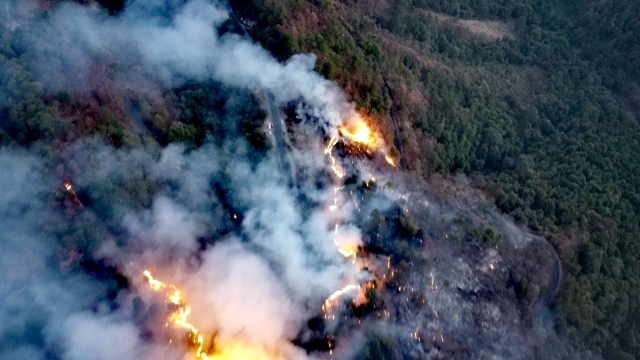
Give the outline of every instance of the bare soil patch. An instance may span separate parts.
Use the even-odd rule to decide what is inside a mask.
[[[429,11],[421,10],[426,15],[433,19],[441,25],[454,26],[462,29],[472,34],[480,37],[488,41],[496,41],[505,38],[516,39],[515,25],[512,23],[507,23],[500,21],[462,19],[443,14],[433,12]]]

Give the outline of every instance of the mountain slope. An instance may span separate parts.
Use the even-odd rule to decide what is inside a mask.
[[[425,178],[434,173],[463,172],[495,199],[497,207],[554,242],[569,272],[556,304],[558,329],[609,358],[640,357],[640,331],[635,320],[640,314],[640,280],[638,276],[640,253],[638,219],[640,212],[640,163],[635,155],[640,151],[640,126],[633,111],[636,94],[633,67],[638,47],[626,34],[631,34],[633,8],[629,2],[614,6],[549,2],[453,1],[351,1],[235,0],[230,3],[260,41],[268,47],[275,35],[287,38],[288,47],[282,56],[304,50],[318,54],[317,69],[342,85],[361,109],[372,114],[385,137],[394,143],[404,168]],[[496,40],[479,37],[458,25],[469,19],[513,24],[513,35]],[[443,24],[441,13],[458,19]],[[603,7],[608,16],[594,16]]]

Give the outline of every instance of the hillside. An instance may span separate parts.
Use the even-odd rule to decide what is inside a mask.
[[[433,174],[462,172],[494,199],[496,205],[505,213],[549,239],[559,251],[568,273],[554,307],[559,331],[607,358],[639,358],[640,282],[638,276],[640,252],[638,222],[640,211],[639,145],[640,126],[637,121],[637,63],[639,47],[634,41],[634,5],[630,2],[534,2],[405,0],[392,2],[379,0],[357,1],[232,0],[232,6],[257,40],[284,58],[295,52],[314,52],[318,57],[316,69],[340,84],[363,111],[370,113],[387,140],[394,144],[403,168],[421,177],[431,178]]]
[[[0,162],[6,170],[0,176],[5,192],[0,199],[0,217],[7,231],[0,235],[0,296],[8,299],[2,311],[0,358],[85,360],[87,351],[116,354],[114,359],[181,358],[188,352],[235,358],[301,359],[308,357],[347,359],[585,358],[640,359],[640,159],[640,87],[637,5],[631,2],[376,0],[230,0],[230,7],[206,1],[82,0],[9,1],[0,11]],[[184,342],[161,329],[187,306],[184,299],[163,298],[150,290],[183,288],[195,315],[194,325],[181,323]],[[345,121],[366,122],[364,144],[343,135]],[[141,275],[146,264],[172,285],[156,286]],[[340,291],[360,288],[342,301]],[[209,338],[198,342],[196,324]],[[297,164],[283,164],[284,153]]]

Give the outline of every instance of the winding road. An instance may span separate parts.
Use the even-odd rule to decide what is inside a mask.
[[[286,138],[287,138],[286,126],[282,118],[273,94],[267,90],[260,91],[267,102],[268,112],[271,119],[275,141],[275,146],[276,154],[282,175],[286,177],[288,185],[293,191],[297,193],[293,163],[288,155]],[[245,36],[251,38],[247,30],[244,25],[239,19],[230,5],[226,5],[230,14],[242,30]]]
[[[286,177],[288,185],[291,188],[295,191],[296,187],[293,163],[290,158],[287,149],[286,139],[287,135],[286,130],[286,126],[283,121],[279,110],[276,104],[275,99],[272,93],[265,91],[265,95],[268,105],[269,115],[271,119],[272,126],[275,142],[275,148],[278,161],[282,175]]]

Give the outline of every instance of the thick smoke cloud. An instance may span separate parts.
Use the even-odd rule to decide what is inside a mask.
[[[204,255],[203,264],[191,278],[193,282],[185,278],[186,290],[197,295],[192,303],[195,313],[207,314],[216,320],[213,324],[199,319],[195,320],[206,333],[220,332],[220,336],[227,338],[238,336],[252,342],[256,346],[270,346],[283,343],[296,336],[295,330],[302,320],[298,306],[290,299],[285,288],[269,266],[261,257],[247,250],[238,241],[230,240],[217,245]],[[203,292],[203,284],[208,290]]]
[[[261,164],[251,164],[238,159],[223,166],[219,166],[218,150],[209,145],[187,153],[183,147],[172,145],[156,153],[137,150],[115,150],[89,139],[68,150],[66,163],[75,175],[77,189],[86,189],[94,199],[104,199],[107,205],[93,204],[99,208],[110,208],[111,219],[102,219],[107,223],[119,224],[126,232],[124,242],[103,241],[97,248],[94,255],[122,265],[139,290],[145,292],[146,287],[140,275],[145,267],[151,269],[155,277],[169,283],[178,284],[194,314],[193,323],[205,334],[216,334],[218,339],[236,339],[255,348],[264,348],[274,357],[301,359],[308,357],[290,344],[308,318],[317,315],[326,296],[359,276],[356,269],[339,255],[332,241],[334,235],[331,217],[321,208],[303,216],[295,198],[280,174],[273,158],[268,156]],[[143,179],[164,185],[156,192],[147,209],[135,210],[121,201],[123,191],[111,187],[135,179]],[[221,200],[210,187],[217,183],[224,183],[237,209],[224,211]],[[240,221],[234,233],[210,238],[219,229],[232,227],[233,220]],[[327,203],[333,193],[318,191],[314,197]],[[142,294],[145,301],[152,302],[157,294]],[[351,227],[345,231],[354,236],[358,234],[357,228]],[[139,353],[148,345],[139,343],[134,352]],[[129,330],[131,324],[115,324]]]
[[[175,349],[143,341],[143,330],[130,301],[138,291],[147,305],[154,302],[141,278],[141,271],[148,266],[160,280],[179,284],[194,314],[193,322],[205,333],[267,349],[274,358],[303,358],[307,356],[289,344],[306,318],[316,315],[324,298],[347,280],[356,278],[355,270],[339,257],[331,241],[333,234],[328,218],[320,210],[302,218],[293,196],[275,170],[273,158],[259,165],[237,162],[223,169],[218,162],[219,149],[208,146],[187,154],[180,146],[170,146],[159,154],[143,150],[115,150],[94,141],[84,141],[67,150],[65,163],[76,187],[94,202],[81,216],[99,239],[88,241],[88,255],[119,266],[133,282],[133,287],[115,300],[106,300],[106,290],[98,279],[77,279],[77,270],[68,278],[51,269],[41,281],[36,278],[43,268],[25,269],[25,277],[35,279],[30,291],[37,291],[42,303],[22,305],[24,314],[34,314],[34,308],[54,315],[6,321],[8,335],[33,320],[46,330],[41,341],[8,343],[5,358],[20,358],[29,353],[31,358],[47,358],[45,343],[52,343],[56,359],[109,359],[180,358]],[[255,91],[271,91],[279,101],[302,99],[312,106],[309,110],[334,129],[345,112],[354,110],[336,86],[313,72],[314,55],[299,55],[282,65],[258,45],[236,35],[218,36],[216,27],[229,17],[224,6],[197,0],[173,8],[168,1],[135,1],[116,19],[91,8],[63,2],[43,20],[16,2],[7,12],[22,19],[19,30],[31,34],[37,58],[50,60],[31,64],[32,70],[50,91],[85,92],[91,89],[91,72],[96,61],[114,62],[122,71],[116,80],[124,85],[155,84],[159,77],[164,86],[176,86],[188,80],[214,80]],[[211,188],[213,182],[229,184],[239,207],[237,214],[227,209]],[[50,245],[34,242],[42,262],[56,263]],[[131,178],[161,184],[158,190],[128,188]],[[4,251],[3,266],[8,274],[15,251],[24,252],[24,243],[14,251]],[[32,171],[15,171],[7,182],[23,184]],[[234,236],[220,232],[234,224],[235,216],[245,216]],[[40,194],[15,190],[11,193],[36,202]],[[145,208],[132,208],[131,196],[141,200]],[[49,182],[41,187],[44,193],[60,185]],[[8,301],[17,296],[14,289],[5,289]],[[28,233],[11,235],[14,244]],[[39,227],[25,223],[25,230],[36,231]],[[12,316],[9,308],[1,316]],[[36,211],[46,211],[42,203]],[[66,219],[54,219],[57,225]],[[7,205],[17,200],[7,198]]]
[[[120,359],[125,360],[141,358],[141,354],[139,354],[138,330],[131,323],[121,323],[115,322],[107,318],[96,318],[92,315],[86,314],[74,314],[65,321],[63,327],[65,334],[65,339],[68,346],[64,353],[65,358],[72,360],[96,359],[115,360]]]
[[[144,213],[139,216],[132,215],[125,217],[124,222],[131,235],[136,237],[147,243],[170,249],[183,250],[190,252],[197,250],[197,244],[196,240],[198,236],[204,235],[204,228],[182,207],[172,202],[169,198],[163,197],[158,197],[154,202],[151,210]]]
[[[158,294],[150,293],[141,276],[143,267],[149,267],[159,279],[178,284],[193,312],[193,323],[207,335],[217,334],[220,339],[235,339],[285,358],[305,358],[305,353],[289,344],[307,318],[319,312],[318,306],[329,293],[342,285],[341,280],[355,277],[355,270],[340,259],[332,245],[332,230],[326,218],[317,213],[303,219],[296,209],[295,200],[275,169],[272,158],[252,170],[249,164],[239,162],[227,167],[231,191],[238,194],[237,202],[245,204],[244,218],[237,234],[209,240],[205,250],[200,250],[199,239],[212,229],[223,226],[214,209],[220,201],[208,188],[223,176],[220,166],[215,166],[215,154],[209,146],[187,154],[181,147],[171,146],[159,153],[109,149],[93,140],[78,144],[67,152],[67,162],[83,172],[74,185],[80,191],[93,191],[92,196],[109,199],[111,211],[99,214],[101,224],[119,224],[125,232],[124,236],[113,235],[97,241],[93,256],[122,265],[135,286],[110,301],[102,282],[72,270],[67,276],[58,269],[60,261],[54,253],[58,242],[42,236],[42,213],[48,214],[47,225],[56,227],[68,221],[48,209],[40,199],[61,185],[40,179],[46,168],[35,159],[3,152],[0,161],[7,170],[0,177],[0,182],[7,191],[0,204],[5,226],[13,231],[4,232],[0,262],[4,274],[1,289],[3,299],[1,335],[3,339],[16,339],[2,343],[2,358],[12,359],[30,354],[31,359],[46,358],[44,343],[50,343],[59,359],[145,359],[161,352],[166,359],[181,358],[175,349],[153,346],[141,340],[143,332],[130,302],[138,291],[148,304],[158,300]],[[147,209],[135,210],[118,199],[120,193],[103,186],[148,177],[158,182],[176,180],[171,186],[162,188],[154,197]],[[32,345],[25,337],[42,337]],[[131,173],[131,168],[139,169],[139,174]]]
[[[330,130],[334,129],[355,110],[336,84],[325,79],[313,71],[316,58],[314,54],[298,54],[282,64],[260,46],[247,39],[234,34],[218,35],[217,27],[229,17],[228,10],[223,4],[202,0],[192,0],[181,6],[170,7],[166,1],[133,1],[117,19],[86,7],[70,4],[63,4],[49,17],[35,26],[33,31],[38,34],[37,48],[43,58],[48,58],[49,62],[33,64],[47,84],[57,90],[64,83],[66,90],[89,83],[91,67],[95,59],[111,59],[134,70],[123,76],[122,81],[127,82],[140,78],[140,72],[159,77],[167,84],[177,85],[187,80],[218,80],[230,85],[257,91],[268,91],[274,94],[277,100],[283,102],[302,99],[309,106],[304,109],[307,113],[323,120]],[[50,78],[50,73],[63,73],[69,75],[68,79]]]
[[[99,303],[105,296],[105,285],[84,275],[68,271],[65,265],[70,254],[60,251],[54,238],[39,230],[60,222],[57,214],[49,212],[43,197],[52,183],[42,175],[43,166],[32,156],[0,149],[0,165],[3,170],[0,174],[0,184],[4,190],[0,199],[0,214],[3,230],[0,234],[0,299],[0,359],[55,358],[60,355],[59,342],[55,341],[61,332],[65,332],[71,315]]]
[[[249,204],[250,209],[245,216],[243,227],[252,240],[252,244],[267,253],[270,261],[278,263],[281,274],[291,287],[292,294],[301,300],[322,293],[327,294],[341,285],[336,280],[350,268],[336,259],[336,249],[331,240],[333,236],[327,216],[314,212],[308,218],[303,218],[290,191],[282,186],[275,186],[277,173],[273,173],[274,165],[267,163],[260,167],[253,173],[245,166],[236,167],[234,173],[236,179],[252,179],[242,186],[239,196]]]

